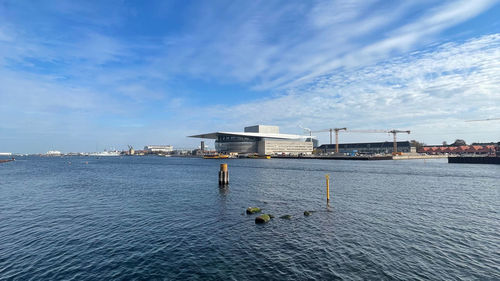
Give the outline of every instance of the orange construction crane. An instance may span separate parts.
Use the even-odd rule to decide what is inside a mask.
[[[393,147],[393,155],[397,155],[398,154],[397,149],[397,142],[396,137],[397,133],[406,133],[410,134],[410,130],[402,131],[404,130],[396,130],[394,129],[388,132],[393,134],[393,142],[394,140]]]
[[[397,140],[396,135],[399,133],[406,133],[410,134],[410,131],[408,130],[398,130],[395,129],[391,130],[349,130],[346,132],[363,133],[389,133],[393,134],[393,155],[394,155],[398,154],[397,149]]]
[[[338,139],[338,135],[339,131],[343,130],[347,130],[347,128],[343,127],[345,128],[332,128],[315,131],[310,131],[311,133],[328,132],[330,133],[330,144],[332,144],[332,133],[335,132],[336,152],[337,153],[339,152],[339,148],[338,143],[339,145]]]

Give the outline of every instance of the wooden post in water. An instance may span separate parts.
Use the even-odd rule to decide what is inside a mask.
[[[329,174],[327,174],[326,176],[325,174],[326,180],[326,185],[327,201],[327,205],[329,205],[330,199],[330,189],[329,178]]]
[[[219,185],[226,185],[229,183],[229,179],[228,168],[226,163],[220,165],[219,178]]]

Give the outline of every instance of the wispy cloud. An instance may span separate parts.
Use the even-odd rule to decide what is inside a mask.
[[[462,121],[479,117],[484,118],[496,116],[500,110],[500,33],[476,38],[460,44],[454,43],[445,44],[432,49],[416,52],[409,56],[398,57],[384,62],[356,68],[336,74],[325,75],[308,86],[295,87],[285,95],[240,105],[230,108],[214,108],[206,115],[214,116],[222,110],[231,117],[230,126],[237,127],[252,123],[276,123],[288,129],[297,131],[296,123],[319,129],[335,126],[356,128],[387,129],[395,128],[412,129],[414,134],[410,137],[438,143],[451,135],[463,137],[471,141],[483,141],[499,138],[498,124],[475,124],[474,127]]]
[[[471,38],[439,37],[447,31],[473,19],[495,6],[498,1],[447,1],[436,3],[425,1],[338,1],[305,2],[275,1],[256,1],[235,3],[230,1],[199,2],[195,5],[180,3],[148,3],[133,5],[119,1],[93,2],[50,1],[42,3],[17,1],[0,4],[0,111],[2,135],[9,130],[24,138],[44,140],[34,150],[50,143],[72,143],[76,149],[84,150],[99,137],[117,145],[171,142],[177,145],[186,144],[185,136],[210,128],[234,130],[252,123],[269,123],[281,125],[284,130],[297,130],[296,123],[318,128],[338,125],[355,127],[386,128],[396,127],[423,128],[421,124],[432,124],[435,135],[445,130],[447,122],[467,118],[489,117],[498,111],[499,44],[498,33]],[[434,136],[421,134],[414,136],[434,140]],[[481,133],[482,138],[491,137],[492,133]],[[8,147],[22,147],[11,141]],[[209,94],[204,85],[213,87]],[[256,95],[251,98],[242,97],[251,93]],[[231,97],[232,102],[218,102]]]

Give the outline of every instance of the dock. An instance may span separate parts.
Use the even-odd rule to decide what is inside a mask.
[[[330,160],[359,160],[363,161],[384,160],[393,160],[392,156],[292,156],[282,155],[278,155],[276,156],[272,156],[272,158],[289,159],[309,159]]]
[[[455,157],[448,157],[448,163],[454,163],[473,164],[500,164],[500,156],[486,156],[482,157],[476,156],[459,156]]]

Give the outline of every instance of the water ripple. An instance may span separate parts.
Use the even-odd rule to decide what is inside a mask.
[[[27,158],[1,168],[0,176],[0,280],[318,280],[448,280],[453,279],[500,280],[500,207],[498,166],[488,165],[449,165],[441,161],[386,161],[380,162],[293,160],[229,160],[231,183],[228,189],[219,189],[216,182],[219,161],[146,157],[130,157],[108,159],[76,158],[68,165],[65,158]],[[245,215],[244,208],[255,205],[276,216],[270,223],[261,226],[254,223],[255,215]],[[324,207],[324,173],[332,175],[332,200],[330,210]],[[311,217],[304,217],[303,210],[315,210]],[[293,215],[291,220],[278,219],[283,214]]]

